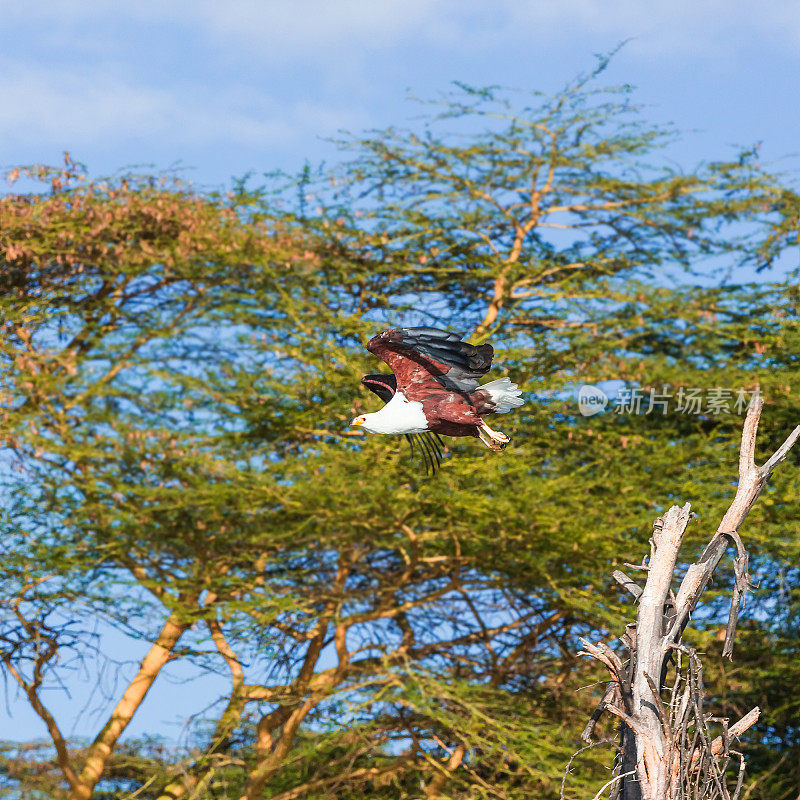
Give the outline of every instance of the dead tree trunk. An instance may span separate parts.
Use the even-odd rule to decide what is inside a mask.
[[[718,528],[696,563],[690,565],[676,593],[671,589],[677,557],[692,514],[689,503],[682,507],[674,506],[654,523],[649,562],[641,566],[647,577],[643,588],[621,571],[613,577],[632,594],[639,604],[636,623],[628,626],[622,640],[628,653],[625,659],[607,644],[584,641],[582,654],[604,663],[612,677],[603,701],[583,734],[588,741],[599,717],[605,710],[621,719],[621,739],[611,797],[623,800],[737,800],[744,776],[744,757],[730,747],[733,741],[757,721],[760,711],[756,707],[732,725],[705,712],[701,662],[696,652],[681,639],[691,615],[728,547],[735,547],[735,580],[723,654],[731,658],[740,602],[748,585],[748,556],[737,531],[777,466],[800,435],[800,425],[763,466],[757,466],[754,459],[757,430],[764,400],[756,396],[748,410],[743,429],[739,463],[739,479],[736,495]],[[734,756],[739,760],[735,782],[730,774]],[[720,735],[714,738],[711,726],[720,727]]]

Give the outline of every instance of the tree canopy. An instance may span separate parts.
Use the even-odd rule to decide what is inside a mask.
[[[793,278],[754,280],[797,241],[799,198],[784,178],[763,169],[756,149],[682,171],[661,153],[675,133],[646,125],[627,88],[603,90],[591,74],[553,97],[457,86],[411,131],[391,129],[347,140],[344,160],[332,170],[238,181],[230,191],[204,192],[174,176],[126,174],[95,180],[77,163],[15,171],[29,189],[0,197],[0,341],[4,568],[0,590],[3,674],[44,721],[50,740],[36,748],[5,744],[0,763],[8,793],[26,796],[143,798],[558,797],[563,773],[599,690],[600,671],[576,658],[580,635],[613,631],[622,599],[606,577],[616,561],[639,558],[653,515],[681,498],[701,507],[698,539],[730,499],[742,412],[735,393],[759,391],[767,403],[761,426],[766,448],[795,422],[799,294]],[[401,323],[435,325],[496,345],[496,376],[507,374],[525,389],[528,403],[504,425],[514,444],[501,457],[456,440],[436,478],[426,479],[398,440],[349,431],[348,420],[376,403],[358,381],[375,367],[362,345],[370,335]],[[760,703],[767,713],[750,738],[752,798],[793,798],[799,786],[798,614],[797,457],[794,453],[740,533],[748,539],[760,585],[750,605],[733,673],[723,667],[714,603],[698,627],[712,665],[707,679],[722,710]],[[97,728],[72,742],[46,699],[75,663],[116,658],[93,633],[98,619],[142,640],[144,657],[128,669]],[[227,676],[226,695],[205,698],[187,748],[130,740],[124,733],[150,687],[176,659]],[[641,408],[581,418],[573,394],[579,385],[618,380],[644,398]],[[589,797],[605,782],[604,757],[591,750],[574,763],[564,797]],[[655,400],[697,390],[706,405],[686,414]],[[741,264],[755,277],[745,284],[730,277]],[[174,709],[187,721],[199,709]]]

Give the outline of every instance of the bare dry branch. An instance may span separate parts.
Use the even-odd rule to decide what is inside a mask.
[[[613,578],[638,600],[637,626],[629,626],[622,640],[629,652],[630,680],[619,655],[605,644],[583,642],[582,653],[604,664],[613,679],[584,733],[589,735],[603,710],[621,719],[621,775],[611,780],[603,790],[621,779],[621,800],[734,800],[740,796],[744,773],[744,758],[730,749],[731,743],[758,721],[760,711],[757,707],[731,726],[705,712],[702,665],[696,652],[682,642],[682,634],[719,561],[732,544],[737,549],[734,564],[735,580],[723,654],[730,658],[742,597],[751,586],[748,574],[748,555],[738,530],[773,472],[800,436],[800,426],[796,427],[774,454],[760,467],[755,464],[755,448],[763,400],[757,396],[750,405],[743,427],[739,461],[739,480],[736,493],[718,528],[696,563],[689,566],[676,595],[671,588],[679,551],[692,514],[689,505],[674,506],[655,522],[644,589],[618,570]],[[726,771],[733,757],[740,758],[736,786],[731,793],[726,782]],[[671,655],[675,654],[674,679],[668,688],[667,677]],[[711,723],[722,725],[722,735],[712,736]]]

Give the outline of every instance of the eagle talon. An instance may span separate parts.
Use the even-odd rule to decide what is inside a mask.
[[[509,439],[505,437],[506,441],[504,441],[493,438],[487,434],[480,428],[478,430],[478,436],[485,445],[495,452],[501,452],[506,449]]]
[[[510,438],[503,432],[493,430],[482,420],[478,430],[478,434],[482,441],[493,450],[502,451],[510,441]]]

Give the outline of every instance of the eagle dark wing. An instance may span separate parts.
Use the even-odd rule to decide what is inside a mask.
[[[445,445],[438,435],[429,431],[417,434],[404,434],[409,443],[412,457],[417,449],[421,456],[427,474],[433,476],[442,462],[442,451]],[[396,392],[397,382],[395,375],[370,374],[363,377],[361,383],[380,398],[385,403],[389,402]]]
[[[476,346],[463,342],[457,334],[426,327],[390,329],[371,339],[366,348],[387,363],[397,378],[396,386],[404,387],[410,383],[432,377],[446,389],[469,394],[477,389],[479,378],[490,370],[494,350],[490,344]]]
[[[380,398],[384,403],[388,403],[396,392],[397,382],[395,375],[371,374],[365,376],[361,379],[361,383]]]

